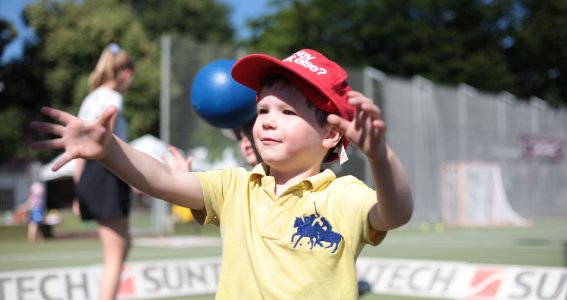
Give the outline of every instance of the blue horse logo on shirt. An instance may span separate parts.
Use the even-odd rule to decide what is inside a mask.
[[[333,231],[331,225],[326,218],[320,216],[315,205],[315,213],[308,216],[304,215],[303,217],[296,217],[294,224],[294,227],[298,229],[292,236],[291,242],[295,242],[293,248],[296,248],[302,239],[307,238],[310,245],[310,251],[316,246],[327,249],[333,247],[335,248],[331,251],[331,255],[336,252],[343,237],[338,233]]]

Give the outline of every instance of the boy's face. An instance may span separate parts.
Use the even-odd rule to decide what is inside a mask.
[[[307,106],[307,99],[296,88],[277,83],[270,87],[264,87],[259,96],[260,100],[257,105],[257,117],[253,129],[254,142],[261,157],[271,167],[282,171],[310,167],[320,163],[329,149],[323,146],[323,140],[329,130],[330,126],[321,127],[317,124],[314,109]]]
[[[240,148],[242,156],[243,156],[246,163],[251,166],[255,166],[258,162],[254,150],[250,141],[248,138],[245,134],[241,134],[240,144]]]

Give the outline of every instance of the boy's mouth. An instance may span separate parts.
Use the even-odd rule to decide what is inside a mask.
[[[279,143],[282,141],[276,140],[278,139],[268,138],[261,138],[261,142],[266,145],[277,144],[275,143]]]

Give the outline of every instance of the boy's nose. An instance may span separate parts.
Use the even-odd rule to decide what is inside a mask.
[[[272,117],[268,115],[267,115],[263,118],[262,123],[263,128],[274,128],[276,123]]]

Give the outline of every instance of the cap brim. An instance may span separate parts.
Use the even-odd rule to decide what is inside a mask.
[[[309,78],[305,78],[304,75],[289,67],[289,63],[285,63],[278,59],[264,54],[251,54],[242,58],[235,63],[231,71],[231,75],[236,81],[249,88],[255,91],[259,94],[261,90],[263,81],[269,74],[278,73],[284,76],[289,80],[312,102],[322,110],[331,113],[336,113],[341,115],[335,104],[331,104],[336,107],[331,110],[319,107],[317,103],[326,104],[333,101],[330,96],[323,91],[314,83]]]
[[[236,62],[233,67],[231,73],[233,77],[236,81],[253,90],[259,93],[262,86],[262,82],[266,75],[279,68],[285,68],[281,61],[273,57],[263,54],[251,54],[244,57]]]

